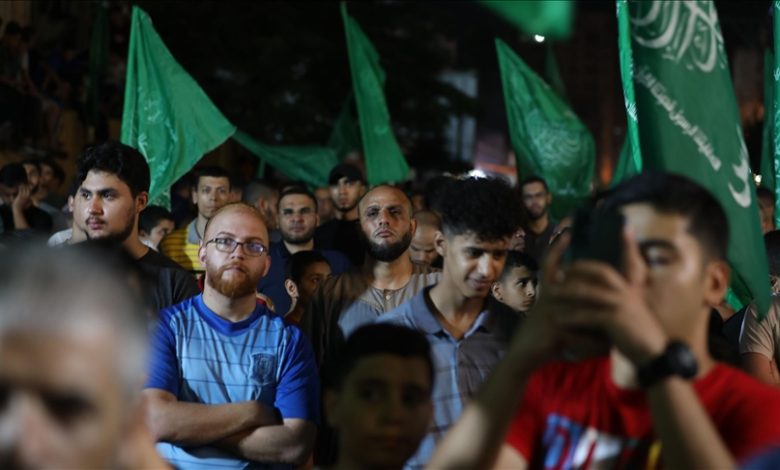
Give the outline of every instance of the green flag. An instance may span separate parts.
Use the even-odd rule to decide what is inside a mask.
[[[776,159],[774,138],[775,134],[775,121],[774,117],[775,113],[774,92],[775,83],[774,78],[774,55],[770,50],[766,50],[764,56],[764,122],[762,136],[761,165],[760,167],[761,181],[761,186],[767,188],[776,194],[776,177],[775,175]]]
[[[169,186],[191,169],[203,155],[221,144],[235,132],[235,128],[214,105],[193,78],[178,64],[154,29],[150,17],[142,10],[134,5],[127,65],[126,88],[120,141],[139,150],[147,159],[151,172],[150,201],[162,196],[161,202],[165,203]]]
[[[541,176],[546,180],[553,195],[552,210],[553,216],[559,218],[570,214],[574,208],[590,195],[595,166],[595,146],[593,138],[587,128],[549,86],[536,74],[501,40],[496,39],[497,49],[511,142],[516,154],[519,178],[535,175]]]
[[[87,117],[90,123],[94,126],[97,122],[100,114],[99,110],[101,97],[100,91],[108,64],[109,52],[109,30],[107,10],[107,5],[103,2],[99,2],[97,5],[95,18],[90,42],[89,55],[89,83],[87,107]]]
[[[642,164],[637,119],[635,92],[632,78],[633,74],[633,57],[631,45],[630,24],[627,0],[617,0],[616,4],[619,38],[619,53],[620,73],[623,84],[624,102],[626,110],[627,124],[626,139],[620,153],[610,186],[614,187],[626,178],[641,172]]]
[[[631,36],[634,68],[633,72],[642,160],[643,166],[677,173],[690,178],[709,190],[720,202],[728,216],[731,237],[728,256],[733,269],[732,290],[743,303],[755,299],[762,314],[767,311],[769,304],[768,270],[748,156],[742,135],[737,104],[732,84],[715,6],[711,1],[685,2],[648,1],[628,3],[631,22]]]
[[[572,1],[566,0],[481,0],[481,3],[509,22],[528,34],[547,36],[557,38],[564,38],[569,36],[571,31],[573,11]]]
[[[637,168],[631,150],[631,144],[630,139],[628,136],[624,141],[622,145],[610,184],[610,188],[617,186],[621,182],[626,179],[641,172],[641,170]]]
[[[342,107],[342,108],[334,124],[334,127],[328,143],[328,147],[333,148],[340,161],[346,155],[352,152],[360,150],[361,146],[359,132],[352,111],[354,100],[353,94],[350,92]]]
[[[409,168],[393,133],[388,109],[385,101],[383,89],[386,76],[379,63],[379,55],[356,21],[347,14],[346,4],[341,3],[341,11],[346,33],[347,46],[354,94],[356,99],[368,183],[372,185],[387,182],[399,182],[405,180],[409,172]]]
[[[333,149],[327,147],[307,146],[271,146],[263,144],[240,130],[234,134],[234,139],[254,154],[260,158],[263,164],[267,163],[283,173],[292,179],[303,181],[312,188],[328,186],[328,175],[331,168],[338,164],[336,153]]]
[[[780,49],[780,4],[773,2],[772,7],[774,34],[773,40],[775,54],[768,50],[765,53],[764,72],[764,121],[761,166],[760,170],[761,176],[761,186],[766,187],[774,193],[776,201],[775,214],[775,224],[780,227],[780,199],[778,195],[779,188],[777,182],[780,177],[780,115],[777,101],[780,96],[780,57],[776,54]]]

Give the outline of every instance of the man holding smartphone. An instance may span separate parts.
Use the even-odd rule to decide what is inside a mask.
[[[726,256],[728,241],[726,213],[708,192],[686,178],[650,171],[623,183],[603,204],[620,210],[625,217],[622,272],[599,260],[578,259],[565,267],[561,262],[567,239],[553,245],[544,265],[541,297],[529,318],[515,337],[509,351],[431,461],[430,468],[530,468],[728,468],[770,444],[780,442],[780,393],[713,359],[707,350],[707,326],[710,309],[721,301],[728,286],[730,274]],[[599,337],[582,332],[596,332],[610,340],[610,355],[574,362],[553,362],[554,355],[563,349],[576,350],[584,338]]]

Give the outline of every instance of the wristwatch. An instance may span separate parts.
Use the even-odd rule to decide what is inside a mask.
[[[698,369],[698,364],[696,359],[692,352],[684,343],[677,341],[670,341],[662,354],[638,369],[638,379],[642,388],[648,388],[660,381],[670,376],[675,375],[685,379],[690,379],[696,376]]]

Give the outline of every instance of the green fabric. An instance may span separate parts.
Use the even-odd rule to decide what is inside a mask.
[[[691,3],[675,2],[632,2],[628,2],[630,15],[635,88],[642,161],[646,168],[660,169],[687,176],[709,190],[720,202],[728,217],[731,236],[728,255],[732,268],[732,290],[743,304],[754,298],[762,315],[768,311],[770,296],[767,264],[759,218],[755,189],[751,176],[747,150],[743,140],[736,98],[732,84],[715,6],[712,1]]]
[[[368,182],[372,185],[388,182],[399,182],[405,180],[409,172],[409,168],[393,133],[388,109],[385,101],[383,89],[386,76],[379,63],[379,55],[356,21],[347,14],[346,4],[341,3],[341,11],[345,29],[353,89],[356,100]]]
[[[150,17],[142,10],[134,5],[127,65],[126,85],[121,134],[121,141],[139,150],[147,159],[151,172],[150,200],[155,201],[162,195],[164,202],[170,186],[193,167],[203,155],[220,145],[237,130],[214,105],[193,78],[178,64],[154,29]]]
[[[312,188],[316,188],[328,185],[328,173],[338,162],[336,152],[332,149],[327,147],[309,146],[271,146],[261,143],[240,130],[233,135],[235,140],[261,159],[262,164],[267,163],[282,172],[293,180],[301,180]]]
[[[582,123],[559,96],[537,75],[501,40],[496,39],[496,44],[511,142],[516,154],[519,179],[534,175],[538,175],[545,179],[553,195],[551,211],[554,217],[559,219],[567,215],[590,195],[594,175],[595,157],[595,146],[593,138],[586,126]]]
[[[764,57],[764,123],[762,137],[761,163],[760,167],[761,181],[761,186],[765,187],[774,193],[777,199],[777,178],[776,171],[778,154],[775,143],[776,127],[780,123],[776,122],[776,106],[774,96],[777,83],[774,78],[775,62],[774,54],[770,50],[766,50]],[[776,222],[780,218],[780,214],[776,210],[775,214]]]
[[[556,38],[565,38],[569,36],[572,28],[573,6],[572,2],[568,0],[481,0],[482,4],[527,34],[539,35]]]
[[[627,138],[621,150],[610,186],[613,187],[625,179],[641,172],[642,163],[638,129],[634,83],[632,79],[633,71],[633,60],[631,43],[629,14],[626,0],[617,0],[616,5],[617,11],[620,73],[623,84],[624,100],[627,116]]]
[[[87,118],[92,125],[96,124],[99,118],[99,109],[101,100],[100,93],[100,89],[103,82],[108,64],[109,54],[109,28],[107,10],[107,6],[104,1],[97,4],[96,15],[91,36],[89,54],[89,84],[87,106]]]
[[[610,188],[614,187],[626,179],[641,172],[636,166],[631,151],[631,143],[629,138],[624,140],[610,184]]]
[[[355,151],[359,151],[361,147],[359,131],[352,113],[352,108],[354,101],[354,95],[350,92],[342,107],[338,117],[334,124],[334,127],[328,143],[328,147],[332,148],[341,161],[345,155]]]
[[[765,93],[764,136],[762,150],[761,174],[762,178],[761,184],[774,192],[776,201],[775,214],[775,224],[780,228],[780,200],[778,196],[779,188],[777,182],[780,178],[780,132],[780,106],[776,103],[780,96],[780,55],[767,51],[765,57],[765,84],[764,89]],[[774,52],[780,51],[780,3],[772,2],[772,10],[774,34],[773,38]]]

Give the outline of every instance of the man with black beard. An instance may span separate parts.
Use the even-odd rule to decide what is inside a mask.
[[[292,301],[284,286],[286,264],[293,254],[303,251],[316,251],[324,256],[334,274],[339,274],[347,270],[350,266],[349,260],[340,252],[332,250],[321,250],[314,242],[314,233],[319,221],[317,199],[313,194],[304,188],[293,187],[284,191],[278,201],[277,224],[283,240],[270,243],[269,253],[272,262],[269,272],[263,277],[258,286],[258,291],[272,300],[274,309],[278,314],[283,315],[289,311]]]
[[[255,286],[269,269],[268,233],[259,210],[244,203],[232,203],[218,210],[206,225],[199,251],[199,260],[205,268],[205,286],[202,294],[164,310],[152,343],[152,362],[144,393],[149,406],[149,422],[162,456],[177,468],[257,468],[259,462],[277,468],[289,468],[305,464],[313,447],[319,412],[319,380],[310,345],[298,328],[288,323],[255,299]]]
[[[527,227],[525,227],[525,252],[533,257],[536,261],[541,261],[554,231],[556,224],[550,217],[548,210],[552,200],[552,195],[545,180],[537,176],[532,176],[523,180],[520,184],[523,205],[528,218]]]
[[[148,277],[149,284],[145,290],[147,306],[154,312],[193,296],[199,292],[195,280],[180,266],[165,256],[151,249],[140,241],[138,230],[138,216],[147,205],[150,180],[149,166],[143,156],[133,148],[117,142],[107,142],[87,148],[77,162],[76,181],[78,187],[74,201],[74,226],[90,240],[101,240],[108,244],[121,245],[139,264]]]
[[[414,265],[409,257],[408,250],[417,224],[412,217],[412,204],[404,192],[392,186],[380,185],[367,192],[358,205],[360,225],[366,241],[367,251],[364,264],[326,281],[315,294],[301,322],[301,327],[311,340],[319,365],[326,363],[337,351],[347,336],[360,326],[372,323],[383,313],[393,309],[412,297],[423,288],[438,282],[440,272],[434,272],[428,267]]]

